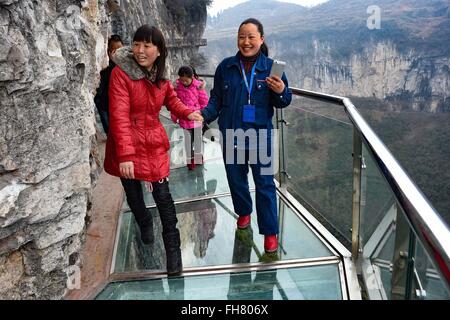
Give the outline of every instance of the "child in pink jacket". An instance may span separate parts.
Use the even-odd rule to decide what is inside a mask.
[[[208,103],[208,97],[205,90],[201,88],[203,83],[196,79],[195,71],[190,66],[182,66],[178,72],[179,78],[176,82],[175,90],[180,100],[193,111],[197,111],[203,109]],[[179,119],[173,114],[171,114],[171,118],[175,123],[179,122],[180,126],[184,129],[186,153],[187,155],[187,166],[189,170],[194,170],[197,164],[202,164],[203,160],[202,123],[200,122]]]

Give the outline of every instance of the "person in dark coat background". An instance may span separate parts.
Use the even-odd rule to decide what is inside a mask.
[[[117,49],[123,47],[123,42],[119,35],[112,35],[108,41],[108,51],[109,63],[108,67],[100,72],[100,83],[95,96],[94,101],[98,111],[104,132],[108,135],[109,125],[109,101],[108,92],[110,76],[112,71],[115,66],[113,59],[113,57]]]

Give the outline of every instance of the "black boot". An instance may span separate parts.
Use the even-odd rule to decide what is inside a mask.
[[[152,217],[150,212],[148,212],[145,221],[141,222],[140,226],[139,224],[140,229],[141,237],[142,242],[147,245],[152,245],[154,242],[153,221]]]
[[[182,261],[180,245],[180,237],[179,232],[177,229],[173,232],[169,233],[163,233],[163,240],[166,253],[166,257],[167,261],[166,266],[168,275],[176,275],[182,272]]]

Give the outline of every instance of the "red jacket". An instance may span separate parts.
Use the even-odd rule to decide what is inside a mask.
[[[134,171],[135,179],[147,181],[157,181],[168,176],[170,171],[170,164],[168,152],[170,145],[166,132],[159,119],[159,113],[164,104],[168,110],[184,120],[192,111],[179,100],[170,82],[166,80],[159,83],[160,88],[145,78],[145,75],[137,65],[127,52],[126,63],[121,63],[117,51],[116,56],[118,65],[112,70],[109,87],[109,103],[110,127],[106,147],[104,167],[106,172],[112,175],[120,177],[119,163],[132,161],[134,165]]]

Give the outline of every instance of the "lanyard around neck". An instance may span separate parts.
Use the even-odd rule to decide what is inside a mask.
[[[253,84],[256,66],[256,61],[254,64],[251,71],[250,83],[248,82],[247,77],[245,71],[244,65],[241,60],[240,63],[241,65],[243,78],[248,92],[248,104],[250,104],[251,93],[253,88]]]

